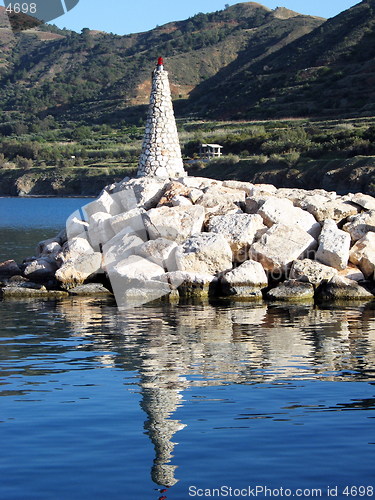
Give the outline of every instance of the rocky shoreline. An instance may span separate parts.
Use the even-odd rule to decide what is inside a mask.
[[[35,255],[18,264],[12,260],[0,263],[0,294],[2,298],[38,297],[59,298],[71,295],[103,296],[113,294],[119,307],[137,306],[154,300],[199,297],[225,297],[240,300],[302,301],[373,300],[375,291],[375,198],[359,193],[342,196],[324,190],[278,189],[272,185],[233,181],[222,181],[188,176],[179,178],[144,177],[125,180],[105,188],[99,197],[68,218],[66,228],[53,238],[39,243]]]

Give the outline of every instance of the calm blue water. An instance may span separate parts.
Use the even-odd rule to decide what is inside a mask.
[[[21,261],[24,257],[33,255],[37,243],[42,240],[55,236],[65,225],[66,220],[74,211],[92,201],[87,198],[0,198],[0,262],[13,257],[17,262]]]
[[[218,497],[237,498],[250,498],[251,489],[269,488],[279,495],[282,487],[293,496],[331,498],[337,485],[338,498],[370,498],[374,479],[375,447],[375,304],[371,303],[332,307],[257,305],[223,302],[150,306],[119,312],[111,300],[68,299],[60,301],[0,301],[0,431],[0,500],[160,499],[177,500]],[[45,199],[45,213],[53,214],[55,199]],[[29,209],[42,200],[30,199]],[[20,247],[24,231],[22,227],[18,233]],[[17,206],[12,199],[14,218]]]
[[[50,228],[54,230],[57,228],[65,227],[66,220],[69,215],[79,208],[90,202],[91,198],[0,198],[0,228],[20,229],[43,228]]]

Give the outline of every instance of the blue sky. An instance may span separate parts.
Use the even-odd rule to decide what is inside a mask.
[[[97,29],[118,34],[125,34],[150,30],[157,25],[161,25],[174,20],[182,20],[201,12],[210,12],[223,9],[226,4],[233,5],[240,2],[233,0],[173,0],[80,0],[78,5],[72,10],[54,21],[59,27],[65,27],[79,31],[83,28]],[[301,13],[330,18],[360,2],[353,0],[265,0],[258,2],[272,9],[282,6]],[[0,0],[0,4],[4,5],[4,0]],[[53,2],[58,0],[48,0]]]

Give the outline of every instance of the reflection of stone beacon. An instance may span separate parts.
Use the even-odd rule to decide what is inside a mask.
[[[148,112],[142,149],[137,173],[138,177],[146,176],[169,177],[175,178],[176,177],[186,176],[186,172],[184,171],[178,134],[173,109],[168,77],[168,72],[164,70],[164,63],[163,58],[159,57],[156,67],[152,75],[152,85],[150,99],[150,103]]]

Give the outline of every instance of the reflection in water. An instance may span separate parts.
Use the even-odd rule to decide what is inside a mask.
[[[375,315],[374,304],[345,307],[337,310],[297,305],[251,305],[240,303],[192,304],[151,306],[120,312],[111,302],[80,299],[59,301],[6,303],[4,322],[7,314],[13,319],[9,328],[2,331],[1,348],[0,352],[4,376],[43,375],[72,370],[75,365],[80,369],[98,366],[138,372],[141,395],[141,407],[148,417],[144,427],[155,449],[155,457],[151,472],[153,481],[159,485],[173,486],[177,481],[173,456],[178,431],[186,426],[172,416],[183,405],[182,392],[191,386],[215,386],[231,384],[248,384],[271,383],[289,380],[373,380],[375,355]],[[335,409],[358,408],[374,408],[374,401],[368,399],[337,404]],[[24,336],[18,336],[17,340],[6,342],[5,334],[11,338],[11,329],[24,328],[25,316],[37,322],[28,325]],[[261,418],[260,414],[248,414],[245,418]],[[25,385],[25,392],[36,389]],[[322,408],[308,407],[309,412]],[[3,395],[9,394],[9,390],[4,387]],[[23,358],[25,363],[14,363]]]
[[[184,424],[172,418],[173,414],[182,403],[182,391],[190,386],[209,386],[233,383],[246,384],[273,382],[281,379],[368,380],[374,376],[375,346],[375,316],[373,306],[365,305],[338,310],[322,309],[311,306],[249,306],[242,303],[227,305],[166,305],[162,307],[148,307],[120,313],[105,305],[79,301],[75,302],[63,301],[56,306],[78,337],[82,338],[95,332],[95,340],[91,345],[91,349],[111,352],[98,358],[104,365],[110,363],[117,367],[129,369],[130,365],[139,372],[142,398],[141,406],[147,415],[145,428],[154,446],[156,455],[152,469],[152,480],[159,485],[171,486],[176,483],[175,473],[176,465],[171,465],[176,431],[184,428]],[[356,407],[368,407],[369,400],[351,403]],[[347,405],[343,403],[337,407],[343,410]],[[98,329],[103,332],[98,338]]]

